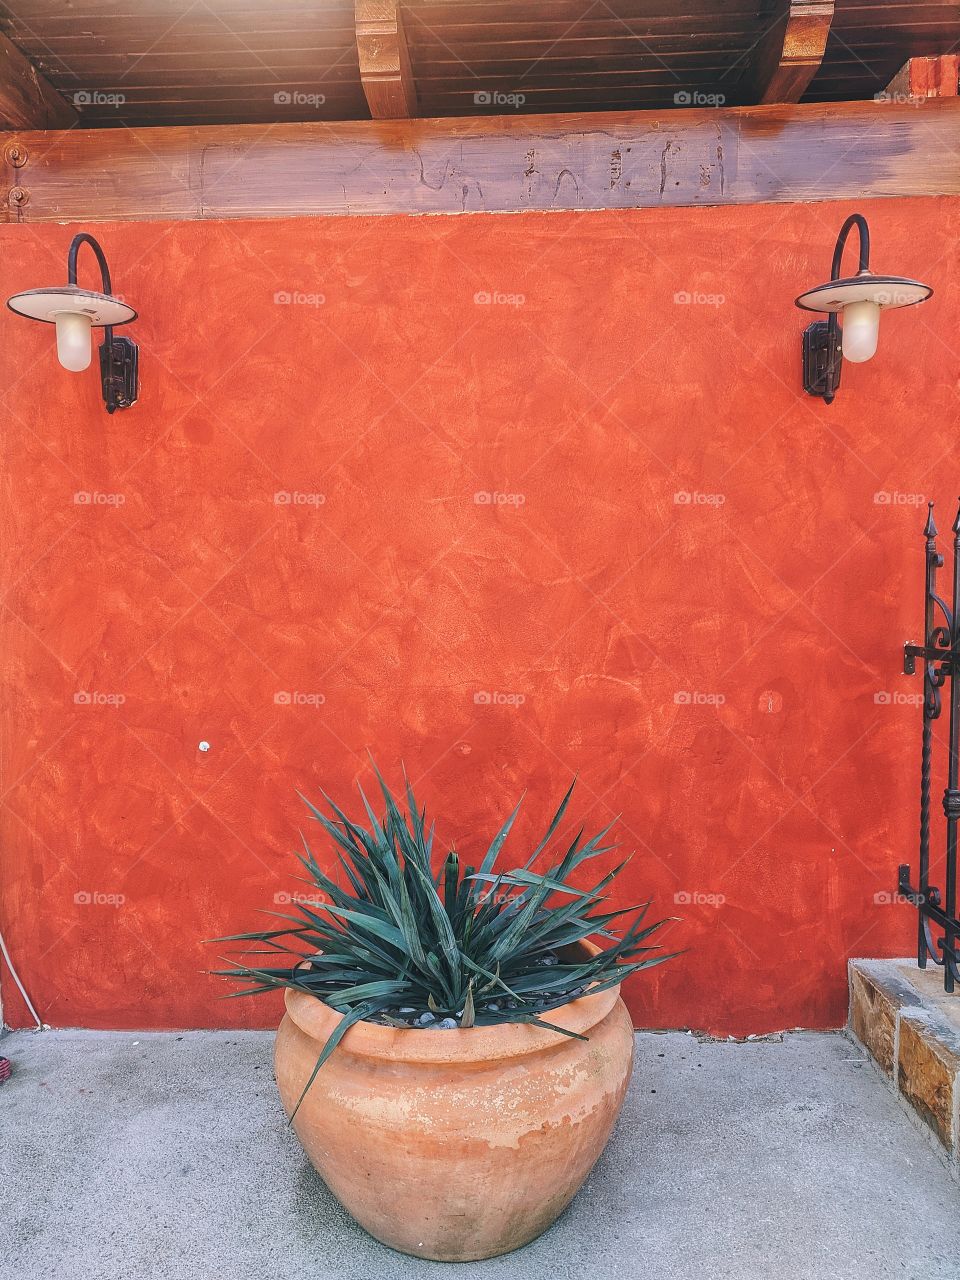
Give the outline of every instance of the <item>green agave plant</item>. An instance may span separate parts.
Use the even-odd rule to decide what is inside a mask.
[[[542,873],[532,869],[558,829],[574,790],[571,785],[541,841],[520,868],[497,870],[499,856],[520,809],[519,803],[492,841],[479,867],[462,867],[454,849],[433,869],[434,835],[406,782],[407,810],[405,814],[374,766],[386,808],[379,818],[360,789],[370,826],[353,823],[324,792],[330,818],[301,796],[332,842],[348,888],[340,886],[322,869],[304,839],[304,853],[298,855],[314,894],[291,895],[290,913],[270,912],[286,922],[283,928],[234,935],[214,941],[246,943],[239,956],[267,956],[279,963],[271,966],[228,960],[232,967],[215,974],[251,984],[232,994],[239,997],[288,986],[315,996],[343,1015],[320,1055],[301,1098],[349,1028],[364,1018],[400,1027],[463,1028],[521,1021],[573,1036],[543,1015],[589,991],[598,992],[624,981],[625,976],[673,958],[644,943],[665,921],[643,924],[650,904],[605,911],[606,890],[629,862],[629,857],[587,889],[573,885],[572,876],[585,863],[609,853],[618,846],[604,843],[613,823],[584,843],[582,829],[562,857]],[[591,956],[573,945],[588,939],[600,948]]]

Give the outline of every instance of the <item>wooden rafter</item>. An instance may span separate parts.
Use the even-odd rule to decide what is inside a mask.
[[[4,36],[0,34],[0,129],[47,129],[68,128],[79,120],[78,112],[54,89],[15,45]]]
[[[890,82],[885,91],[886,96],[895,100],[901,96],[912,99],[923,99],[931,97],[957,97],[960,90],[960,54],[945,54],[935,56],[910,58]]]
[[[830,101],[869,100],[884,89],[909,56],[960,50],[959,0],[838,0],[827,40],[830,5],[822,0],[697,0],[687,6],[653,0],[396,0],[128,0],[8,0],[0,29],[71,106],[79,90],[84,127],[136,127],[358,120],[376,117],[523,114],[671,108],[680,102],[709,104],[719,90],[728,104],[778,100]],[[47,93],[40,96],[60,116],[64,107]],[[24,116],[11,113],[8,123],[28,124]]]
[[[399,0],[355,0],[356,34],[361,80],[371,115],[374,119],[409,118],[417,115],[417,97]]]
[[[799,102],[822,62],[834,14],[834,0],[776,0],[775,8],[754,52],[752,81],[756,100],[763,104]]]
[[[11,135],[6,173],[6,220],[26,222],[319,216],[620,209],[960,194],[960,98],[933,98],[922,103],[866,102],[540,116],[341,122],[334,132],[324,123],[278,124],[265,133],[260,125],[106,129]],[[12,145],[28,159],[15,168],[9,158]]]

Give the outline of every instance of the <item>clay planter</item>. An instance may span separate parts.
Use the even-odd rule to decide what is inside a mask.
[[[318,1074],[293,1123],[308,1156],[332,1192],[367,1231],[383,1243],[406,1253],[447,1262],[481,1259],[514,1250],[542,1233],[570,1202],[604,1148],[622,1105],[632,1068],[633,1025],[615,987],[551,1011],[549,1020],[589,1036],[587,1043],[524,1024],[442,1031],[394,1029],[365,1022],[353,1026]],[[275,1069],[283,1105],[290,1114],[339,1015],[315,997],[287,989],[286,1011],[276,1039]]]

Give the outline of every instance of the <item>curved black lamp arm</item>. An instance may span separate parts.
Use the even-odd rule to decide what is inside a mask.
[[[870,237],[868,225],[863,215],[856,213],[848,217],[841,228],[837,241],[832,262],[831,280],[836,280],[840,278],[841,261],[847,238],[851,230],[856,226],[859,238],[859,261],[858,272],[869,270]]]
[[[110,274],[108,265],[102,249],[98,242],[88,233],[78,233],[72,240],[68,253],[68,283],[75,286],[77,282],[77,261],[79,250],[82,244],[89,244],[97,259],[100,268],[102,283],[102,292],[109,295],[112,291]]]

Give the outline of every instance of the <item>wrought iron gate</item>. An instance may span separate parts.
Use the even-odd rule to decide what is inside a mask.
[[[899,866],[898,890],[918,908],[917,958],[919,967],[926,968],[928,960],[943,967],[945,991],[953,992],[955,983],[960,981],[960,956],[957,949],[960,926],[957,916],[957,849],[960,790],[958,785],[960,732],[960,534],[960,509],[954,523],[952,597],[950,606],[936,592],[936,576],[945,561],[936,548],[937,531],[931,501],[923,534],[925,545],[924,643],[904,645],[904,674],[914,674],[918,658],[923,663],[923,697],[918,878],[916,888],[911,885],[909,864]],[[930,883],[930,796],[934,723],[941,717],[942,705],[941,691],[946,685],[949,693],[947,784],[942,800],[946,821],[946,861],[942,891]]]

